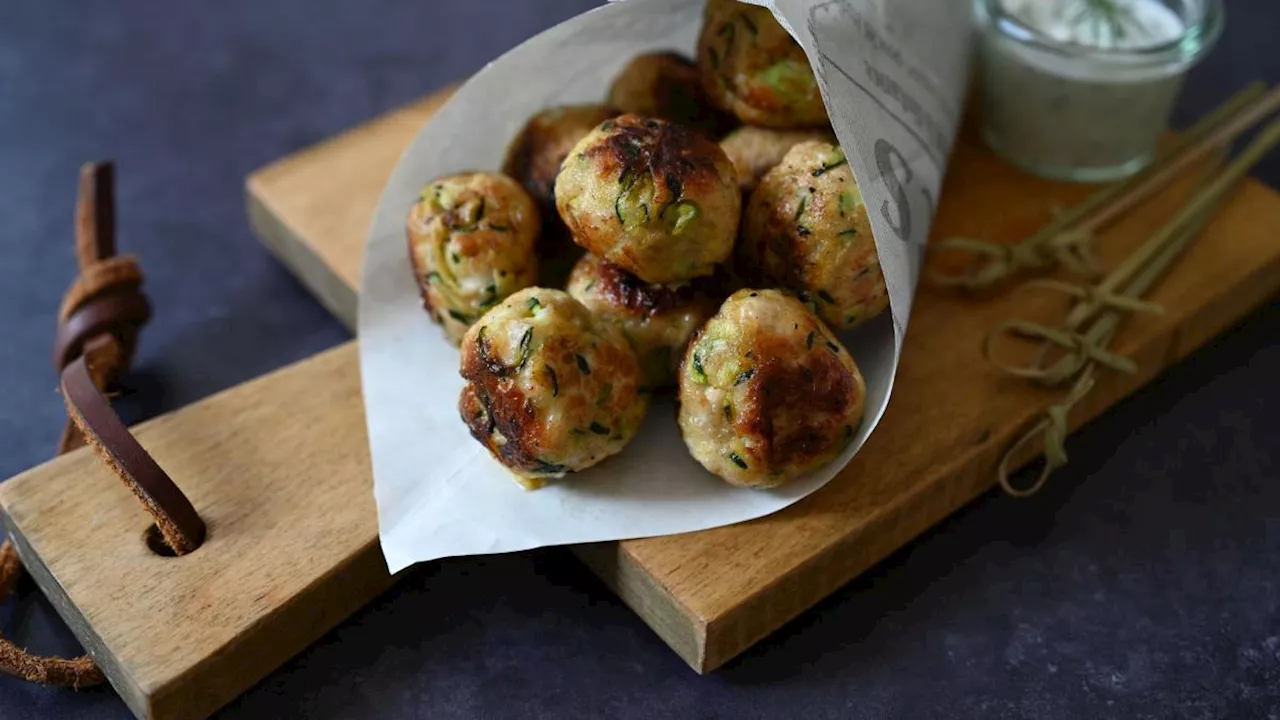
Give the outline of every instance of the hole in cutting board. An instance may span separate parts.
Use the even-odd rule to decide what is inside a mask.
[[[144,531],[143,538],[146,545],[154,554],[164,557],[177,557],[177,553],[170,547],[166,544],[160,531],[157,525],[153,523]]]

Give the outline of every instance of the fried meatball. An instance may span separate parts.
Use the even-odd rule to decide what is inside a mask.
[[[628,114],[606,121],[581,140],[563,162],[555,187],[557,207],[577,243],[594,254],[629,271],[650,283],[671,283],[711,274],[731,253],[740,218],[741,197],[734,168],[718,145],[696,132],[665,121]]]
[[[443,328],[450,341],[457,344],[474,321],[508,295],[536,283],[538,265],[535,244],[539,229],[539,215],[533,199],[513,179],[497,173],[471,172],[442,177],[425,185],[410,211],[406,225],[410,257],[427,311]]]
[[[744,193],[749,193],[765,173],[780,163],[788,150],[798,143],[808,141],[821,141],[836,144],[835,136],[828,130],[779,130],[749,126],[743,126],[724,137],[719,144],[734,165],[738,175],[740,187]]]
[[[678,423],[689,451],[706,469],[732,484],[760,488],[776,487],[828,462],[850,443],[863,417],[866,385],[854,360],[829,329],[798,300],[777,290],[740,290],[731,296],[691,341],[680,369]]]
[[[801,47],[778,23],[768,9],[731,0],[708,0],[698,47],[698,63],[704,87],[716,105],[733,113],[745,124],[772,127],[816,127],[830,124],[811,68]]]
[[[804,142],[793,147],[777,167],[765,174],[747,202],[742,238],[738,246],[736,268],[748,282],[790,289],[813,306],[823,320],[836,329],[851,328],[888,307],[888,293],[878,259],[866,207],[841,148],[825,142]]]
[[[520,182],[538,203],[543,226],[538,248],[542,260],[540,283],[560,287],[573,264],[582,253],[569,236],[568,231],[555,209],[555,179],[562,161],[577,142],[602,122],[619,114],[618,110],[605,105],[557,106],[543,110],[531,117],[510,145],[503,166],[503,172]]]
[[[578,262],[569,278],[567,291],[598,317],[618,325],[637,354],[646,387],[652,390],[674,385],[676,371],[690,337],[716,310],[724,295],[721,291],[722,279],[716,276],[670,285],[649,284],[621,268],[588,253]]]
[[[702,85],[698,68],[692,60],[673,52],[654,52],[637,56],[613,79],[608,96],[608,103],[623,112],[658,118],[694,128],[713,138],[717,138],[736,124],[736,119],[718,109],[711,101]]]
[[[459,411],[474,437],[517,476],[517,481],[529,488],[541,486],[543,478],[561,477],[567,472],[583,470],[620,451],[639,429],[649,403],[649,395],[641,390],[641,375],[637,358],[617,326],[597,319],[581,304],[562,291],[534,287],[516,293],[485,314],[466,335],[462,345],[460,372],[466,381],[459,400]]]

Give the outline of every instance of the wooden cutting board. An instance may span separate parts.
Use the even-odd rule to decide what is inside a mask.
[[[85,450],[58,458],[0,486],[0,506],[31,573],[140,718],[202,717],[231,699],[384,589],[390,583],[380,556],[354,341],[140,426],[137,435],[182,486],[209,525],[209,541],[182,559],[152,555],[141,538],[149,520],[121,484]],[[880,425],[852,463],[825,488],[778,514],[739,525],[677,536],[575,547],[574,551],[699,673],[716,668],[993,485],[995,463],[1013,440],[1061,395],[1001,376],[980,358],[979,339],[998,319],[1053,314],[1055,302],[1043,296],[963,297],[924,286],[918,297],[892,401]],[[354,324],[357,282],[366,233],[378,196],[402,150],[449,92],[445,91],[259,170],[246,183],[250,220],[263,241],[348,325]],[[1142,368],[1136,375],[1101,374],[1099,385],[1071,414],[1073,428],[1102,412],[1280,290],[1280,195],[1248,181],[1154,295],[1166,313],[1127,320],[1116,344]],[[953,158],[934,231],[937,237],[959,234],[1009,241],[1021,238],[1088,189],[1030,178],[993,159],[971,136],[963,135]],[[1179,206],[1185,187],[1174,186],[1106,234],[1101,255],[1112,260],[1140,242]]]

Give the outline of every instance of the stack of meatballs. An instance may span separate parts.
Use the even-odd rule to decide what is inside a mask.
[[[642,425],[652,394],[676,388],[679,426],[689,451],[701,465],[730,484],[774,488],[831,460],[852,440],[864,414],[865,384],[856,364],[836,334],[885,310],[888,300],[863,199],[831,130],[818,87],[803,51],[767,10],[732,0],[708,0],[696,63],[672,52],[638,56],[614,79],[605,104],[549,108],[531,118],[510,147],[502,173],[469,172],[428,182],[408,215],[409,251],[426,309],[452,342],[461,344],[461,416],[473,435],[528,488],[591,466],[622,450]]]

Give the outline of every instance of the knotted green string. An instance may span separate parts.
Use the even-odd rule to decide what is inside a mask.
[[[974,290],[989,288],[1009,278],[1028,272],[1041,272],[1060,265],[1077,274],[1091,276],[1097,273],[1098,268],[1093,247],[1094,238],[1092,234],[1056,229],[1052,235],[1042,232],[1024,242],[1013,244],[995,242],[977,238],[955,237],[941,240],[934,244],[934,252],[966,252],[975,256],[975,261],[965,273],[954,275],[933,272],[931,279],[939,285]]]
[[[1087,335],[1048,327],[1038,323],[1020,320],[1005,320],[998,327],[997,332],[1030,339],[1040,339],[1068,351],[1071,356],[1078,359],[1080,368],[1089,361],[1120,372],[1131,373],[1136,372],[1137,366],[1131,358],[1111,351]],[[1062,373],[1038,365],[1020,366],[1003,363],[991,352],[990,340],[995,334],[989,334],[984,345],[984,354],[993,365],[1016,377],[1038,380],[1054,386],[1073,377],[1077,372]]]
[[[1001,321],[983,340],[983,355],[989,362],[1013,376],[1037,381],[1050,386],[1055,386],[1074,378],[1088,362],[1092,361],[1104,367],[1127,373],[1136,372],[1136,364],[1128,357],[1111,351],[1106,347],[1120,318],[1120,311],[1159,314],[1164,311],[1160,305],[1122,294],[1102,290],[1099,286],[1089,286],[1049,279],[1026,282],[1017,290],[1043,289],[1061,293],[1078,300],[1077,305],[1087,303],[1097,308],[1107,310],[1086,330],[1080,333],[1070,326],[1050,327],[1040,323],[1018,319]],[[1018,365],[1002,360],[995,351],[995,338],[1009,336],[1016,339],[1038,339],[1044,342],[1033,364]],[[1050,346],[1067,351],[1067,355],[1054,364],[1045,366]]]
[[[1160,312],[1160,306],[1140,299],[1172,266],[1224,202],[1226,198],[1253,165],[1280,141],[1280,121],[1274,121],[1262,130],[1249,146],[1221,172],[1208,177],[1174,218],[1095,286],[1084,286],[1053,280],[1036,281],[1027,285],[1066,293],[1077,300],[1058,329],[1025,320],[1005,320],[984,338],[983,353],[994,365],[1016,376],[1055,385],[1076,378],[1064,399],[1048,408],[1044,416],[1006,451],[998,466],[998,478],[1003,490],[1014,497],[1026,497],[1038,491],[1054,471],[1067,463],[1064,440],[1069,429],[1067,413],[1094,385],[1093,373],[1098,365],[1122,372],[1136,372],[1136,365],[1132,359],[1107,349],[1124,312]],[[1029,488],[1015,488],[1010,481],[1008,466],[1016,452],[1039,435],[1043,437],[1045,462],[1037,479]],[[1020,367],[1002,362],[991,352],[993,337],[1002,334],[1043,341],[1036,364]],[[1043,365],[1049,348],[1057,346],[1069,352],[1051,367]]]
[[[1055,470],[1067,464],[1068,458],[1065,447],[1065,441],[1069,431],[1068,413],[1094,386],[1093,367],[1091,364],[1079,377],[1065,397],[1047,409],[1044,416],[1015,442],[1002,457],[997,469],[998,480],[1003,490],[1009,495],[1015,497],[1027,497],[1038,492]],[[1035,440],[1039,436],[1043,441],[1043,465],[1036,479],[1028,488],[1018,488],[1012,483],[1009,466],[1012,459],[1022,447]]]

